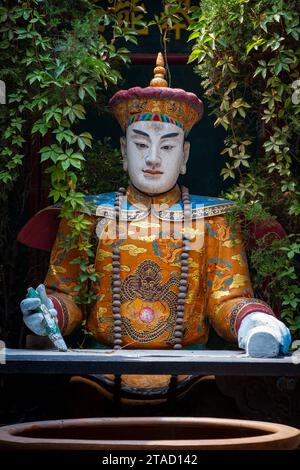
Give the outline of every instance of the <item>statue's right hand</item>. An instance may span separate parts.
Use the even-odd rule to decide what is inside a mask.
[[[40,297],[30,298],[26,298],[21,301],[20,306],[21,310],[23,314],[23,320],[27,327],[33,332],[38,335],[43,336],[47,335],[46,331],[46,327],[43,314],[38,310],[42,303],[46,305],[52,316],[57,317],[57,313],[55,309],[51,300],[46,294],[45,288],[43,284],[42,284],[37,287],[36,291]]]

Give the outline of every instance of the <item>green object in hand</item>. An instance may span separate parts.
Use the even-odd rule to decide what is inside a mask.
[[[56,321],[51,314],[45,304],[41,303],[40,307],[38,309],[39,312],[42,313],[45,323],[45,327],[46,333],[49,338],[59,351],[67,351],[67,347],[63,338],[61,334],[60,330]],[[27,291],[27,298],[40,298],[37,292],[31,286]],[[41,300],[42,303],[42,299]]]

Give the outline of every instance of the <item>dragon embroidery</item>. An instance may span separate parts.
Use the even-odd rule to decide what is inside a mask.
[[[146,343],[154,340],[162,335],[163,333],[168,332],[167,343],[172,344],[174,340],[175,327],[176,321],[176,315],[177,295],[169,287],[174,286],[179,287],[179,276],[177,272],[172,272],[169,279],[166,283],[162,284],[161,268],[154,262],[150,260],[146,260],[139,265],[134,275],[129,275],[123,282],[121,286],[121,302],[127,301],[131,302],[138,298],[144,301],[155,302],[161,302],[165,301],[169,307],[169,314],[166,320],[161,321],[154,327],[145,331],[136,331],[130,319],[125,317],[122,318],[122,334],[127,335],[133,339],[142,343]]]

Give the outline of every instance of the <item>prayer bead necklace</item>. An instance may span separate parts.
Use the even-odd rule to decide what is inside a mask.
[[[181,260],[181,265],[179,287],[176,310],[176,319],[174,337],[174,349],[182,349],[184,310],[187,295],[188,283],[189,257],[191,233],[183,231],[183,241],[182,252],[180,256]],[[120,349],[122,344],[122,323],[120,311],[121,307],[121,291],[120,262],[120,248],[116,246],[113,250],[112,265],[112,296],[113,300],[112,304],[114,325],[113,324],[114,349]],[[190,221],[192,213],[189,192],[188,188],[182,186],[181,189],[183,204],[183,214],[185,223]],[[114,205],[116,220],[116,238],[119,239],[119,224],[122,201],[122,197],[126,192],[125,188],[118,189]]]
[[[120,311],[121,303],[121,289],[120,266],[120,250],[117,246],[113,249],[112,268],[113,272],[112,279],[113,313],[114,325],[113,329],[114,339],[114,349],[120,349],[122,342],[122,327],[121,329],[122,324]],[[121,198],[126,192],[125,188],[119,188],[116,197],[114,205],[116,220],[116,238],[119,239],[119,224],[120,214],[122,202]]]

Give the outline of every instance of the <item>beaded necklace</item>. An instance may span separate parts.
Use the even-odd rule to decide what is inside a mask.
[[[179,286],[179,290],[177,300],[177,307],[175,329],[174,349],[182,349],[184,309],[187,292],[188,282],[189,256],[191,233],[183,231],[183,241],[182,252],[180,256],[181,260],[181,265]],[[122,342],[122,323],[120,311],[121,305],[121,289],[120,266],[120,250],[118,246],[113,249],[112,266],[112,296],[113,300],[112,305],[114,326],[113,324],[113,332],[114,338],[113,342],[115,350],[121,348]],[[188,188],[182,186],[181,189],[183,204],[183,209],[184,221],[190,221],[192,213],[189,192]],[[119,238],[119,221],[122,202],[121,198],[126,192],[125,188],[119,188],[116,197],[114,205],[116,220],[116,237]]]

